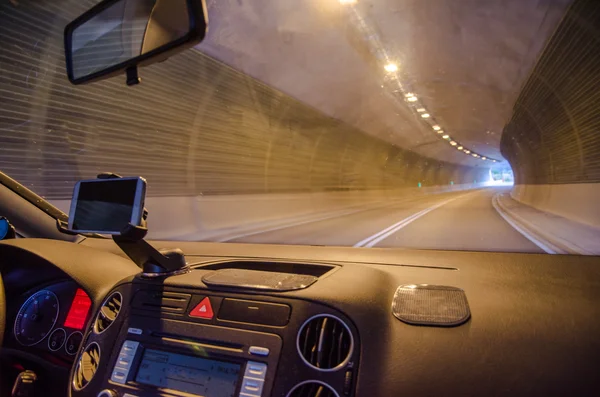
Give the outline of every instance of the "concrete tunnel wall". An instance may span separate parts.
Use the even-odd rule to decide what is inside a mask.
[[[515,186],[512,193],[514,198],[526,204],[584,223],[600,227],[600,9],[596,0],[575,0],[546,46],[515,104],[513,116],[504,129],[501,144],[502,155],[511,163],[515,177]]]
[[[248,203],[260,201],[260,195],[280,194],[283,201],[271,202],[271,217],[279,217],[295,208],[303,214],[318,210],[323,205],[329,209],[344,208],[366,202],[380,202],[399,195],[413,194],[419,183],[430,193],[463,187],[488,180],[488,170],[440,162],[388,144],[300,102],[195,50],[189,50],[163,63],[141,69],[142,85],[127,88],[124,76],[85,86],[72,86],[66,79],[62,41],[64,25],[96,2],[79,0],[47,1],[21,1],[18,6],[6,1],[0,6],[1,72],[0,143],[0,169],[47,198],[61,203],[70,197],[75,180],[94,177],[99,171],[110,171],[125,175],[142,175],[149,181],[148,194],[164,218],[171,218],[170,208],[178,208],[184,219],[194,219],[207,197],[224,202],[245,198]],[[299,195],[290,201],[290,194]]]

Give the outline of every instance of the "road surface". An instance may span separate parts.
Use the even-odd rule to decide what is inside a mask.
[[[544,253],[544,251],[516,230],[498,214],[492,203],[493,195],[508,188],[487,188],[478,190],[455,192],[418,197],[382,208],[374,209],[343,216],[246,236],[230,241],[234,242],[340,246],[377,247],[398,247],[419,249],[518,252]]]

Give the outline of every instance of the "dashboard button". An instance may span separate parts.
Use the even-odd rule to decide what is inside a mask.
[[[264,381],[244,377],[240,392],[241,395],[261,396],[263,387]]]
[[[124,355],[120,354],[118,358],[117,363],[116,365],[120,367],[129,369],[130,366],[132,361],[132,356]]]
[[[138,346],[139,346],[139,342],[134,341],[126,340],[123,344],[120,354],[133,357],[134,356]]]
[[[116,368],[113,372],[111,378],[112,381],[117,383],[124,384],[126,383],[126,378],[127,374],[126,374],[125,370]]]
[[[123,344],[124,347],[130,348],[136,350],[138,346],[139,344],[140,343],[136,341],[126,340]]]
[[[268,348],[256,346],[250,346],[248,350],[249,353],[253,355],[258,356],[266,357],[269,355],[270,351]]]
[[[265,380],[267,369],[267,364],[257,362],[249,361],[247,363],[245,373],[243,376],[253,378]]]
[[[288,324],[291,310],[289,305],[228,298],[223,300],[217,319],[248,323],[269,325],[274,326],[283,326]]]
[[[212,319],[214,315],[210,299],[209,297],[206,297],[199,303],[190,311],[189,316],[207,319]]]

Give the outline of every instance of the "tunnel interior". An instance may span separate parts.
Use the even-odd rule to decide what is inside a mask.
[[[482,240],[499,242],[503,233],[512,234],[501,212],[510,209],[538,220],[552,217],[554,224],[539,229],[585,230],[571,235],[597,236],[600,225],[600,140],[599,127],[600,11],[593,0],[558,1],[543,4],[524,0],[523,7],[534,11],[535,30],[549,33],[532,39],[505,37],[520,9],[511,6],[484,38],[477,32],[503,9],[502,2],[480,7],[470,16],[468,7],[446,0],[436,0],[437,8],[424,10],[408,0],[399,9],[413,29],[432,12],[451,15],[431,33],[433,39],[452,32],[448,50],[436,43],[441,69],[429,69],[428,55],[411,48],[416,58],[412,68],[392,58],[384,33],[394,30],[384,24],[369,26],[378,11],[360,2],[337,11],[330,21],[341,26],[342,36],[327,37],[328,23],[316,27],[330,46],[341,39],[350,41],[350,53],[342,53],[339,59],[360,59],[338,76],[331,76],[331,62],[317,64],[324,69],[311,80],[295,81],[293,74],[282,74],[281,65],[302,61],[306,71],[317,67],[308,54],[283,59],[289,50],[321,38],[288,31],[252,50],[276,52],[279,62],[252,64],[241,49],[222,45],[243,32],[217,18],[206,44],[141,70],[142,84],[126,88],[124,75],[84,86],[72,86],[66,78],[63,48],[63,26],[97,2],[93,0],[32,0],[0,4],[0,91],[0,169],[67,212],[74,182],[108,171],[124,175],[143,175],[148,181],[148,204],[163,233],[154,238],[227,241],[237,239],[241,232],[257,234],[257,228],[282,228],[283,221],[304,223],[364,210],[396,205],[381,216],[381,225],[368,218],[349,222],[359,230],[366,224],[388,229],[387,220],[405,214],[406,218],[392,224],[404,227],[420,217],[432,220],[420,222],[415,235],[386,241],[390,244],[405,243],[420,248],[487,249]],[[540,248],[518,236],[494,249],[538,252]],[[252,3],[209,3],[210,15],[251,7],[268,9]],[[260,242],[323,243],[316,239],[284,238],[277,234]],[[551,252],[591,252],[588,248],[577,250],[570,243]],[[372,67],[381,70],[363,81],[354,78]],[[529,21],[519,20],[516,32],[530,32]],[[455,241],[451,238],[457,225],[466,228]],[[282,16],[294,12],[283,5],[276,6]],[[331,14],[329,2],[314,10]],[[475,53],[471,58],[456,57],[472,48]],[[323,78],[329,76],[339,85],[325,85]],[[456,21],[464,21],[461,32],[454,29]],[[459,47],[453,41],[471,34]],[[305,234],[317,237],[321,231],[309,230]],[[350,16],[348,25],[340,25],[341,18]],[[425,218],[432,210],[439,218]],[[437,239],[431,245],[423,236]],[[497,186],[505,190],[480,190]],[[505,120],[501,134],[496,128]],[[409,72],[421,78],[407,78]]]
[[[482,182],[487,178],[488,168],[461,165],[429,158],[374,137],[340,120],[335,119],[196,50],[188,51],[166,62],[143,69],[143,83],[133,89],[125,87],[122,80],[117,78],[85,86],[72,86],[66,81],[61,44],[63,21],[84,11],[92,2],[71,1],[41,2],[31,6],[37,13],[25,14],[23,10],[10,4],[2,5],[2,45],[3,72],[0,83],[4,88],[0,123],[1,169],[49,199],[69,199],[74,181],[95,176],[101,169],[125,175],[142,174],[149,180],[149,196],[162,196],[365,190],[422,187]],[[21,23],[26,17],[49,18],[51,28]],[[46,6],[51,3],[61,8],[60,16],[53,14]],[[36,60],[29,56],[34,47],[40,51]],[[38,105],[42,102],[50,104],[42,110]]]

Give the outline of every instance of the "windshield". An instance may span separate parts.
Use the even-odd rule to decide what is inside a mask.
[[[201,44],[158,64],[140,69],[141,84],[127,88],[124,75],[84,86],[71,86],[66,77],[62,35],[65,25],[98,2],[89,0],[10,0],[0,4],[0,169],[67,213],[75,182],[107,171],[126,176],[143,176],[148,182],[146,203],[151,239],[510,252],[600,254],[600,78],[600,10],[593,0],[513,1],[397,0],[312,0],[306,1],[208,0],[209,34]]]

